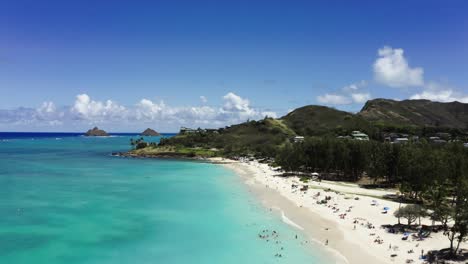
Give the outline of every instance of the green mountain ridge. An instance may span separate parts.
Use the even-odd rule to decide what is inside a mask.
[[[451,102],[447,103],[435,102],[427,100],[407,100],[399,101],[387,99],[368,100],[358,115],[371,122],[390,125],[424,127],[445,128],[464,129],[468,129],[468,104],[457,102]]]
[[[325,106],[314,105],[310,105],[298,108],[279,119],[297,134],[304,136],[345,135],[354,130],[360,130],[368,134],[374,138],[379,138],[381,132],[387,132],[391,131],[396,132],[401,131],[419,133],[423,130],[437,132],[458,130],[460,132],[468,130],[468,104],[457,102],[444,103],[425,100],[407,100],[399,101],[379,98],[367,101],[359,113],[352,113]]]
[[[358,115],[324,106],[314,105],[310,105],[308,106],[300,107],[280,118],[283,122],[297,134],[304,136],[321,136],[329,134],[338,135],[346,134],[354,130],[361,130],[371,134],[375,132],[375,130],[370,122]]]

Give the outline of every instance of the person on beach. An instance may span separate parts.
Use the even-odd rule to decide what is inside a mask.
[[[328,245],[328,238],[325,243],[325,245]]]

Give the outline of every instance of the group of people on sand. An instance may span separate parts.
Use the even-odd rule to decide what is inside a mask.
[[[325,196],[324,199],[320,200],[320,192],[315,193],[312,197],[317,200],[317,204],[325,206],[333,210],[333,213],[336,213],[340,211],[338,204],[331,205],[329,202],[333,198],[330,196]],[[374,224],[361,217],[356,217],[353,221],[354,226],[352,227],[355,231],[357,226],[361,226],[367,229],[371,230],[375,230],[376,228]],[[346,213],[342,213],[338,215],[341,219],[345,219],[348,213],[351,213],[353,206],[349,206],[346,210]],[[384,240],[379,236],[378,236],[372,241],[379,245],[384,244]],[[398,251],[398,246],[393,247],[390,245],[388,250]],[[407,259],[405,263],[413,263],[414,259]],[[415,252],[412,250],[408,250],[408,255]],[[370,236],[374,236],[377,234],[375,233],[369,233]],[[392,254],[392,259],[398,255],[396,254]],[[328,246],[328,238],[324,244]]]
[[[378,235],[374,241],[374,243],[381,244],[385,243],[384,242],[383,239],[379,238],[381,237],[379,236]]]
[[[367,229],[372,230],[376,229],[375,225],[363,218],[357,217],[353,221],[354,226],[353,229],[356,230],[356,226],[361,226]],[[333,210],[334,214],[340,210],[336,204],[331,205],[327,203],[333,198],[330,196],[325,196],[324,202],[317,202],[317,204],[322,204]],[[345,213],[339,214],[340,219],[345,219],[348,213],[350,213],[353,206],[349,206]],[[384,244],[384,240],[378,235],[373,242],[380,245]],[[399,250],[398,246],[392,247],[390,243],[389,250],[395,251]],[[312,197],[315,199],[319,199],[320,195],[320,191]],[[415,261],[412,259],[406,259],[406,263],[412,263]],[[413,254],[414,250],[410,249],[407,253],[409,254]],[[392,253],[391,258],[397,257],[399,255]],[[375,236],[377,233],[369,233],[370,236]],[[325,245],[328,245],[328,238],[325,242]],[[423,256],[423,251],[422,250],[421,255]],[[420,245],[418,244],[415,246],[417,247]]]

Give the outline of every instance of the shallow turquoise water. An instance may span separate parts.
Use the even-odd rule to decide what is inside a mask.
[[[301,239],[293,238],[297,231],[283,223],[259,204],[235,175],[221,166],[211,164],[168,160],[130,159],[109,156],[110,151],[120,151],[128,149],[129,136],[102,138],[88,138],[77,136],[64,138],[12,139],[0,142],[0,263],[20,264],[25,263],[91,263],[244,263],[327,263],[324,255],[300,243]],[[267,241],[257,237],[263,229],[276,230],[279,235],[279,239]],[[274,257],[276,253],[282,253],[282,258]]]

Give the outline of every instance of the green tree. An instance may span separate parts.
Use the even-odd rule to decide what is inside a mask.
[[[419,205],[413,204],[412,205],[408,205],[403,207],[401,207],[394,212],[394,216],[398,218],[398,222],[400,223],[400,218],[404,218],[407,219],[407,224],[408,226],[415,222],[418,218],[425,216],[425,212],[424,208]]]
[[[368,176],[374,181],[374,184],[381,178],[385,176],[387,172],[386,163],[386,152],[384,152],[384,146],[388,144],[381,144],[376,142],[372,142],[368,148],[368,159],[366,171]]]
[[[450,254],[455,255],[459,248],[461,242],[466,241],[468,233],[468,182],[466,162],[465,161],[463,165],[464,173],[463,178],[456,184],[452,200],[453,202],[451,209],[449,213],[452,219],[453,225],[448,228],[444,233],[448,238],[450,242]]]

